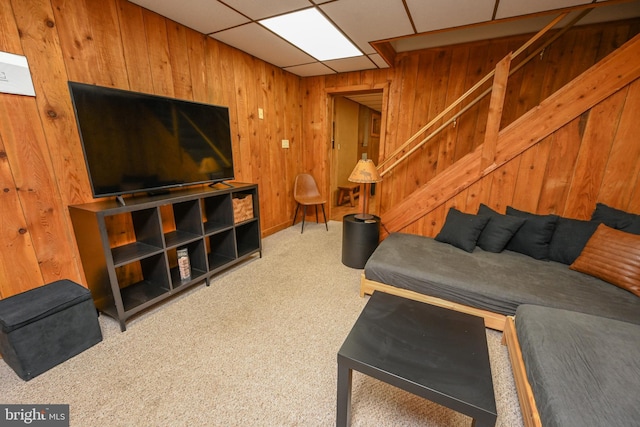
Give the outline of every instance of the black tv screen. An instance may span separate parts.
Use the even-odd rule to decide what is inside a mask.
[[[68,82],[94,198],[99,197],[144,192],[155,193],[175,187],[230,180],[234,178],[229,112],[227,107],[199,103],[74,82]]]

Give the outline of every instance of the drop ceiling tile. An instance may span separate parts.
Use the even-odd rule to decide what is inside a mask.
[[[552,10],[591,3],[589,0],[539,0],[533,1],[511,0],[501,0],[499,3],[496,15],[496,19],[500,19],[510,17],[529,14],[544,11]]]
[[[323,63],[332,69],[338,72],[347,72],[360,70],[371,69],[377,68],[375,64],[365,56],[360,56],[356,57],[346,58],[340,59],[327,61],[323,61]]]
[[[296,65],[317,61],[313,58],[256,23],[250,23],[213,34],[213,38],[234,47],[281,68]]]
[[[366,5],[360,0],[340,0],[319,6],[322,11],[366,54],[376,53],[369,42],[401,36],[414,33],[409,19],[405,11],[402,0],[367,0]]]
[[[336,74],[336,72],[328,67],[318,62],[308,64],[289,67],[284,68],[285,70],[302,77],[317,76],[321,75]]]
[[[376,53],[377,54],[371,54],[367,56],[380,68],[389,68],[389,65],[380,55]]]
[[[271,0],[267,1],[247,0],[224,0],[227,5],[254,20],[258,20],[309,7],[313,5],[307,0]]]
[[[131,0],[131,2],[157,13],[204,34],[208,34],[217,31],[245,23],[250,21],[247,18],[226,6],[216,0],[183,0],[179,1],[171,0]]]
[[[495,5],[495,0],[483,0],[467,1],[461,6],[461,2],[449,1],[443,1],[437,2],[431,1],[427,2],[423,0],[407,0],[407,4],[418,33],[472,24],[491,20]]]

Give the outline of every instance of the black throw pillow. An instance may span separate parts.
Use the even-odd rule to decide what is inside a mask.
[[[485,205],[481,204],[478,211],[478,215],[485,215],[491,218],[481,233],[477,242],[477,246],[486,251],[491,252],[498,253],[503,251],[507,244],[517,231],[524,223],[527,219],[517,217],[504,215],[499,213]]]
[[[582,251],[587,242],[596,230],[600,223],[595,221],[588,221],[559,217],[549,247],[549,259],[555,261],[569,265],[572,264]]]
[[[640,234],[640,215],[629,213],[619,209],[613,208],[601,203],[597,203],[591,219],[592,221],[601,222],[610,227],[634,234]]]
[[[437,241],[450,244],[467,252],[473,252],[480,234],[488,222],[491,217],[464,213],[454,208],[450,208],[443,226],[440,232],[435,238]]]
[[[518,210],[512,207],[508,206],[506,211],[507,215],[515,216],[526,219],[525,223],[519,228],[507,245],[505,249],[525,254],[539,260],[549,260],[549,245],[558,219],[558,215],[540,215]]]

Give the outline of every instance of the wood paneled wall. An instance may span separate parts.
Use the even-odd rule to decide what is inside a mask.
[[[302,79],[123,0],[1,0],[0,5],[0,50],[27,56],[37,96],[0,95],[0,299],[63,277],[82,282],[82,271],[66,206],[93,201],[67,86],[70,80],[229,106],[231,111],[235,168],[238,180],[259,183],[263,235],[288,227],[293,216],[292,184],[296,173],[311,172],[324,190],[329,188],[330,130],[330,95],[352,90],[383,89],[386,106],[380,143],[381,156],[394,150],[433,116],[488,72],[505,54],[523,44],[525,37],[399,55],[393,68]],[[637,211],[637,165],[621,174],[619,165],[628,165],[639,135],[632,121],[619,119],[630,115],[639,90],[630,88],[623,94],[559,132],[536,154],[492,178],[490,200],[502,205],[507,198],[493,198],[505,189],[514,189],[532,159],[543,157],[551,174],[536,178],[542,182],[527,205],[542,210],[553,209],[552,195],[561,194],[574,205],[581,205],[579,186],[600,185],[600,200]],[[508,87],[506,124],[638,32],[638,21],[575,29],[547,49],[542,57],[523,69]],[[385,178],[376,195],[385,210],[481,142],[488,101],[479,104],[412,160]],[[411,228],[428,235],[438,222],[428,217]],[[590,167],[576,165],[603,164],[598,177],[590,175]],[[565,158],[574,158],[572,173],[562,166]],[[281,149],[280,139],[289,139],[290,149]],[[613,130],[612,123],[631,123]],[[258,119],[258,108],[264,109],[264,120]],[[593,143],[584,146],[587,133]]]
[[[174,97],[230,107],[235,169],[237,180],[259,183],[263,234],[269,234],[289,226],[293,216],[292,185],[295,175],[301,171],[303,152],[301,132],[301,101],[300,78],[124,0],[1,0],[0,5],[0,50],[27,56],[37,95],[35,98],[0,93],[0,181],[0,299],[61,278],[83,281],[82,270],[66,206],[93,201],[67,85],[68,80]],[[281,139],[290,140],[290,149],[281,149]],[[264,110],[264,120],[258,119],[258,107]]]

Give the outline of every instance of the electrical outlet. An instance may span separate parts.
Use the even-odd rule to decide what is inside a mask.
[[[283,139],[282,142],[282,148],[289,148],[289,140],[287,140]]]
[[[262,108],[258,108],[258,115],[259,119],[264,119],[264,112]]]

